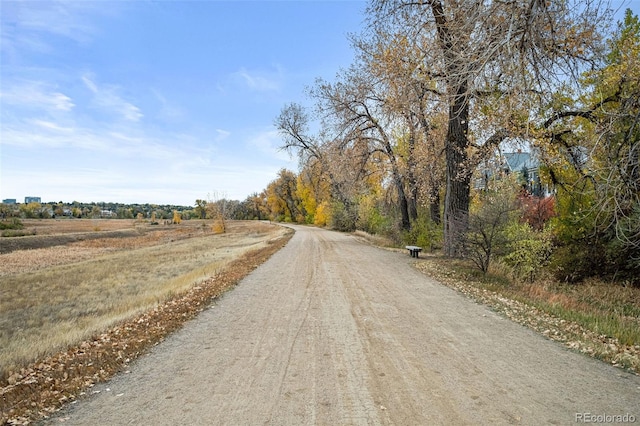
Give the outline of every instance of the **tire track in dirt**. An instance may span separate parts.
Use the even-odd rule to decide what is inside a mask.
[[[168,424],[379,425],[470,424],[574,424],[577,412],[617,415],[629,414],[640,420],[640,378],[566,349],[518,325],[444,287],[412,268],[410,256],[366,246],[351,236],[318,229],[295,226],[296,233],[287,246],[242,281],[234,290],[132,366],[131,371],[95,388],[99,392],[60,413],[52,423],[64,420],[66,424]]]

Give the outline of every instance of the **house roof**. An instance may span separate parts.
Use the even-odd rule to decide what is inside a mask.
[[[516,152],[512,153],[504,153],[503,156],[505,160],[506,164],[510,172],[518,172],[525,168],[528,170],[535,169],[539,167],[539,163],[537,159],[528,152]]]

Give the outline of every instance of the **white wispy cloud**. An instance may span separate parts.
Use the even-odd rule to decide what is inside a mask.
[[[76,127],[67,127],[51,121],[40,119],[28,119],[24,120],[17,120],[11,123],[3,123],[2,128],[2,137],[1,144],[3,145],[32,150],[35,152],[52,148],[64,148],[88,150],[91,151],[106,152],[110,150],[110,144],[109,140],[94,132],[88,129]]]
[[[81,78],[86,87],[93,93],[93,104],[98,108],[105,112],[115,115],[120,116],[126,120],[136,122],[142,118],[143,114],[139,108],[133,104],[123,99],[118,93],[120,89],[114,85],[99,85],[94,81],[94,77],[88,74],[84,74]]]
[[[47,101],[51,103],[52,106],[56,109],[65,111],[69,111],[75,106],[72,101],[69,97],[63,94],[58,92],[53,92],[50,97]]]
[[[293,164],[294,162],[288,153],[283,151],[279,148],[282,142],[279,132],[275,129],[269,129],[258,133],[249,138],[248,143],[249,146],[270,157],[279,161],[291,162]]]
[[[119,131],[110,131],[103,137],[109,140],[110,146],[110,152],[124,158],[139,158],[142,160],[146,159],[156,161],[160,160],[167,161],[179,161],[187,154],[180,146],[179,141],[180,137],[176,135],[169,135],[167,140],[158,139],[144,134],[138,135],[125,134]]]
[[[74,155],[92,154],[97,158],[129,159],[134,158],[143,161],[164,161],[179,160],[182,156],[186,155],[181,148],[174,142],[181,137],[174,135],[167,135],[164,140],[145,133],[140,133],[133,129],[128,129],[118,124],[84,126],[73,122],[62,122],[41,118],[14,119],[13,121],[2,123],[2,134],[1,145],[38,153],[53,149],[52,155],[59,155],[62,150],[70,149],[74,151]]]
[[[33,124],[47,130],[51,130],[57,132],[61,132],[69,134],[75,130],[71,127],[64,127],[57,123],[49,121],[37,119],[33,119],[35,120],[31,120]]]
[[[181,119],[186,115],[183,109],[168,100],[159,90],[155,89],[151,89],[151,92],[159,103],[160,106],[159,117],[164,120],[170,120],[175,121]]]
[[[60,35],[79,42],[87,42],[96,30],[88,22],[87,15],[95,12],[95,8],[91,7],[87,2],[81,2],[75,1],[71,2],[55,1],[45,2],[36,5],[30,5],[29,2],[25,2],[20,6],[20,26],[25,30],[35,31],[45,33]]]
[[[0,102],[15,106],[30,109],[36,109],[50,111],[71,111],[75,106],[73,100],[68,96],[56,90],[49,83],[38,81],[13,81],[5,85],[8,87],[0,92]]]
[[[216,137],[214,139],[215,142],[221,142],[227,139],[231,134],[231,132],[226,130],[220,129],[215,129],[216,133]]]
[[[121,112],[124,118],[130,121],[139,121],[143,116],[139,108],[132,104],[126,102],[122,104],[122,108]]]
[[[124,2],[111,2],[107,8],[103,2],[49,0],[45,2],[21,1],[3,2],[2,7],[0,33],[3,49],[15,55],[22,50],[45,52],[52,50],[49,39],[51,35],[67,38],[81,44],[89,44],[99,30],[92,24],[96,17],[113,15],[118,14]]]
[[[275,71],[248,70],[242,66],[239,70],[234,73],[234,76],[241,79],[249,89],[257,91],[275,91],[280,89],[282,85],[283,75],[281,67],[276,67]]]

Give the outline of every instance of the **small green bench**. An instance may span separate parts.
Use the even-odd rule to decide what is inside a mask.
[[[414,258],[418,258],[419,256],[419,254],[422,250],[422,248],[417,246],[406,246],[406,248],[409,252],[410,256]]]

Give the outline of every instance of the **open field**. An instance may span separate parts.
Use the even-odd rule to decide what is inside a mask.
[[[87,232],[101,232],[133,229],[138,225],[143,228],[149,226],[144,222],[131,219],[87,219],[64,218],[60,219],[21,219],[25,229],[32,232],[36,235],[52,235],[73,234]],[[186,222],[188,227],[194,226]]]
[[[8,372],[81,341],[119,322],[150,309],[221,272],[230,261],[251,250],[258,249],[287,232],[280,227],[258,222],[228,222],[226,234],[213,234],[210,223],[202,221],[183,221],[181,225],[155,226],[129,220],[40,220],[25,222],[25,228],[36,229],[35,235],[0,239],[3,250],[0,258],[0,378],[6,378]]]

